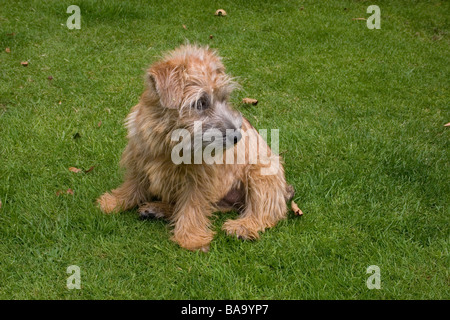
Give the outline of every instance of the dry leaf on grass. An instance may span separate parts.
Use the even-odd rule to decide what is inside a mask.
[[[0,210],[2,206],[2,204],[1,199],[0,201]]]
[[[28,61],[23,61],[22,60],[21,65],[25,67],[28,66]]]
[[[295,215],[298,216],[302,216],[303,214],[302,210],[300,210],[297,204],[293,201],[291,201],[291,208]]]
[[[8,47],[5,49],[6,53],[10,53],[11,51],[9,47]]]
[[[218,9],[215,13],[216,16],[225,16],[227,15],[226,11],[222,9]]]
[[[352,18],[352,20],[366,20],[366,18]]]
[[[187,29],[186,25],[182,25],[183,28],[186,29]]]
[[[91,166],[89,169],[84,171],[86,173],[88,173],[92,171],[95,167],[96,166]]]
[[[65,191],[61,190],[59,190],[56,192],[56,196],[59,196],[63,194],[67,194],[74,195],[74,193],[72,189],[70,187],[69,189]]]
[[[102,121],[101,121],[96,125],[100,128],[102,125]]]
[[[96,166],[91,166],[89,169],[85,170],[80,169],[75,167],[71,167],[70,166],[69,171],[76,173],[79,173],[83,171],[85,172],[83,173],[88,173],[92,171],[95,167]]]
[[[242,101],[242,103],[247,104],[257,105],[258,101],[258,100],[250,98],[244,98]]]
[[[76,173],[78,173],[82,171],[83,170],[74,167],[70,167],[69,170],[70,171]]]

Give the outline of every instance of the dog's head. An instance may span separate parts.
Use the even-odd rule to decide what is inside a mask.
[[[152,65],[148,71],[148,81],[149,91],[159,98],[159,108],[164,108],[176,118],[176,126],[171,130],[182,129],[187,129],[193,136],[196,125],[201,124],[202,140],[203,147],[210,144],[220,145],[227,148],[237,143],[241,138],[242,115],[231,107],[228,97],[236,85],[226,73],[220,57],[213,51],[209,49],[191,45],[185,45],[171,52],[162,60]],[[217,133],[221,133],[220,140]]]

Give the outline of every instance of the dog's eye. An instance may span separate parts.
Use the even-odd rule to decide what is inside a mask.
[[[209,100],[205,97],[203,97],[198,100],[197,100],[195,105],[197,110],[204,110],[208,108],[209,106]]]

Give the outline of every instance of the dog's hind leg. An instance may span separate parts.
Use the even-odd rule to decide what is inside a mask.
[[[170,217],[173,213],[173,206],[167,203],[164,203],[159,201],[156,201],[152,202],[147,202],[140,205],[138,211],[140,219],[146,219],[157,218],[155,219],[162,218],[166,218]]]
[[[284,219],[287,215],[287,209],[286,200],[293,195],[293,189],[287,187],[285,180],[283,171],[281,169],[276,175],[262,175],[259,171],[259,167],[255,167],[249,172],[247,182],[247,193],[244,211],[238,219],[234,220],[229,220],[224,223],[223,228],[229,235],[233,235],[245,240],[251,240],[259,238],[259,232],[276,225],[279,220]]]
[[[99,204],[101,210],[105,213],[116,213],[131,209],[135,207],[139,204],[144,202],[148,200],[147,194],[145,190],[145,186],[139,180],[128,177],[124,183],[116,189],[106,193],[97,199],[97,203]]]

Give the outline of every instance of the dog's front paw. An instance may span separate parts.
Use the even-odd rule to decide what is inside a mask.
[[[118,212],[119,210],[118,202],[116,197],[109,193],[106,193],[97,199],[97,202],[102,212],[108,214]]]
[[[185,249],[192,251],[201,251],[206,253],[209,252],[210,248],[210,243],[200,244],[180,244],[179,242],[179,245]]]
[[[206,253],[209,252],[210,248],[210,247],[209,243],[208,245],[203,246],[199,248],[195,249],[195,251],[201,251]]]
[[[176,242],[183,248],[193,251],[199,251],[208,252],[210,249],[210,242],[212,241],[213,237],[213,233],[209,234],[205,234],[204,236],[200,237],[199,236],[183,237],[178,236],[175,234],[172,238],[172,240]]]
[[[229,220],[225,222],[222,228],[227,234],[231,236],[235,236],[240,239],[247,240],[254,240],[259,238],[258,228],[253,224],[249,221],[244,219],[238,219],[236,220]]]

